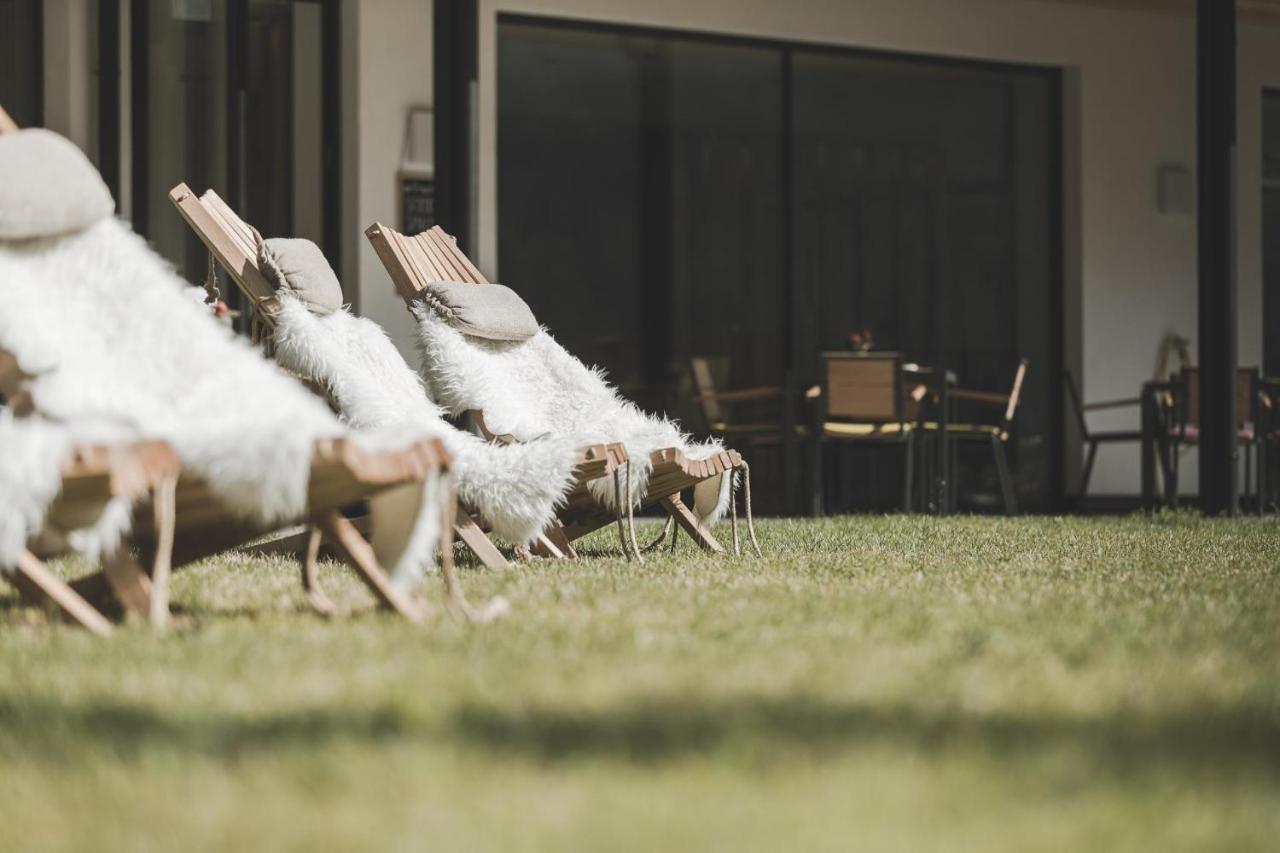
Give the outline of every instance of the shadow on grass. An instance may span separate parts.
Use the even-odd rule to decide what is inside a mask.
[[[454,734],[499,753],[522,753],[539,761],[569,760],[577,757],[610,756],[637,762],[657,762],[697,754],[729,753],[767,758],[771,753],[802,752],[817,758],[857,746],[885,746],[929,753],[951,748],[968,748],[1003,756],[1064,749],[1120,770],[1159,762],[1258,770],[1280,778],[1280,714],[1269,708],[1216,709],[1141,717],[1130,714],[1083,718],[1046,714],[1026,715],[978,714],[957,710],[926,712],[914,708],[837,704],[817,698],[781,699],[747,698],[703,705],[677,699],[599,711],[529,710],[516,712],[481,706],[465,707],[453,717]]]
[[[1083,718],[1039,714],[1026,716],[876,707],[802,697],[772,699],[747,696],[712,703],[683,698],[648,699],[598,710],[510,709],[469,703],[440,720],[395,710],[319,709],[262,716],[203,711],[171,715],[135,706],[96,704],[66,706],[47,702],[0,699],[0,755],[69,759],[85,752],[105,752],[127,760],[155,750],[228,759],[240,754],[319,750],[341,743],[362,747],[397,746],[413,742],[461,743],[487,753],[548,763],[600,758],[650,765],[686,758],[728,756],[754,762],[797,753],[816,759],[861,747],[888,747],[927,755],[950,749],[968,749],[1010,759],[1064,750],[1097,767],[1122,774],[1159,765],[1231,772],[1248,771],[1280,779],[1280,716],[1271,708],[1253,706],[1173,712],[1147,717],[1130,714]]]

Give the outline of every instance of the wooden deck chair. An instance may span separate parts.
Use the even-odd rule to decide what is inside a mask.
[[[179,213],[210,251],[212,257],[229,273],[251,308],[256,338],[270,350],[270,341],[281,307],[273,288],[259,268],[257,250],[258,236],[253,228],[240,217],[211,189],[198,196],[184,183],[173,188],[168,195]],[[507,568],[507,560],[485,534],[484,522],[459,503],[453,528],[455,534],[485,566],[496,569]],[[581,449],[580,460],[575,468],[575,491],[596,478],[613,475],[625,458],[615,446],[595,445]],[[572,557],[577,556],[568,538],[558,529],[551,529],[540,535],[534,546],[534,552],[549,557]],[[326,396],[323,387],[311,377],[297,377],[321,396]]]
[[[212,189],[197,197],[184,183],[171,190],[170,198],[179,212],[222,266],[227,270],[250,304],[256,323],[256,335],[268,348],[281,306],[266,278],[258,267],[256,248],[258,236]],[[501,553],[486,537],[481,523],[460,505],[453,531],[484,564],[492,568],[505,568],[507,564]],[[613,474],[619,463],[618,449],[599,445],[583,448],[575,473],[578,484]],[[569,542],[558,530],[548,530],[535,545],[534,552],[553,557],[576,556]],[[314,391],[325,397],[322,386],[309,377],[298,377]]]
[[[101,570],[66,586],[42,569],[38,560],[65,553],[65,542],[54,536],[39,536],[18,567],[24,592],[39,592],[86,627],[101,634],[102,616],[95,620],[85,611],[116,597],[127,611],[163,626],[168,613],[168,579],[170,571],[273,532],[238,519],[196,478],[179,476],[179,461],[167,443],[151,441],[116,447],[81,447],[63,473],[63,490],[49,511],[49,529],[74,530],[88,525],[114,497],[149,498],[150,513],[135,518],[131,540],[147,570],[124,549],[104,560]],[[449,454],[438,441],[424,441],[403,451],[367,451],[345,438],[318,441],[312,457],[308,491],[309,518],[308,540],[301,581],[312,605],[326,613],[333,609],[315,580],[320,534],[325,533],[381,604],[416,621],[424,615],[420,604],[394,587],[374,556],[374,549],[340,510],[351,503],[418,481],[449,466]],[[19,417],[34,414],[24,384],[31,377],[21,371],[12,355],[0,350],[0,393]],[[443,567],[451,603],[465,610],[447,555]]]
[[[247,301],[251,314],[255,341],[263,343],[269,351],[281,305],[272,287],[258,266],[256,246],[257,237],[251,228],[212,190],[208,190],[199,197],[183,182],[172,189],[169,196],[179,213],[206,246],[212,256],[228,273]],[[467,512],[460,507],[453,525],[454,534],[486,565],[492,568],[505,568],[508,563]],[[308,377],[297,377],[320,396],[325,396],[322,387]]]
[[[376,221],[365,232],[406,305],[412,304],[422,289],[432,282],[451,281],[482,285],[490,283],[457,246],[456,239],[437,226],[415,236],[406,236]],[[690,460],[679,450],[670,448],[652,452],[653,470],[642,506],[657,504],[705,550],[721,554],[725,550],[681,499],[681,493],[707,480],[747,466],[738,451],[730,449],[703,460]],[[562,512],[566,535],[571,540],[611,523],[610,515],[587,493],[582,500],[571,501]],[[753,545],[759,550],[750,519],[750,498],[747,484],[748,527]],[[737,539],[736,506],[731,497],[730,504],[734,517],[735,552]],[[483,413],[472,412],[479,423],[483,423]]]
[[[104,637],[113,633],[108,617],[45,567],[43,560],[71,553],[65,533],[95,525],[113,501],[122,498],[150,509],[155,541],[149,575],[130,554],[126,543],[101,559],[102,576],[125,613],[149,620],[156,627],[164,627],[168,616],[168,582],[174,533],[175,490],[180,468],[176,454],[166,442],[142,441],[111,446],[98,444],[77,447],[62,469],[60,491],[46,513],[45,524],[19,556],[12,577],[24,601],[56,610],[91,632]],[[27,385],[33,376],[24,372],[11,354],[0,349],[0,399],[15,417],[26,419],[35,414]]]
[[[358,500],[377,499],[397,488],[447,473],[451,457],[439,441],[421,441],[398,451],[373,451],[362,448],[348,438],[318,440],[311,456],[306,517],[294,521],[308,523],[309,545],[302,564],[302,583],[313,606],[326,611],[333,609],[316,582],[316,562],[322,532],[382,605],[416,622],[426,615],[420,601],[395,587],[379,563],[376,550],[342,514],[341,509]],[[154,504],[161,509],[157,517],[137,519],[131,540],[155,575],[151,582],[155,612],[167,605],[167,572],[258,538],[274,529],[246,523],[216,498],[202,481],[189,475],[179,476],[175,485],[163,480],[165,494]],[[72,591],[90,602],[103,602],[116,592],[123,562],[113,564],[70,584]],[[450,547],[445,547],[442,569],[450,607],[469,614],[453,569]],[[17,125],[0,109],[0,133],[18,131]],[[158,462],[147,468],[155,477],[170,476]],[[14,395],[29,407],[30,396],[21,390]],[[164,510],[172,484],[172,513]],[[140,589],[144,584],[126,564]],[[14,374],[24,380],[32,378],[19,370]],[[134,610],[143,606],[140,597],[134,600]]]
[[[415,622],[427,615],[423,603],[395,587],[380,564],[369,540],[342,513],[343,508],[361,500],[376,499],[383,493],[448,472],[449,452],[436,440],[425,440],[401,451],[369,451],[347,438],[317,440],[311,461],[306,517],[292,520],[308,525],[308,544],[302,564],[302,582],[310,604],[322,613],[332,613],[333,607],[318,585],[316,567],[322,536],[332,543],[341,559],[348,564],[381,605]],[[179,477],[174,500],[176,528],[173,540],[172,567],[176,569],[239,546],[277,530],[246,522],[222,503],[200,479]],[[147,559],[162,545],[162,532],[144,520],[135,526],[133,540]],[[108,591],[106,575],[101,572],[72,583],[71,587],[91,601],[100,600]],[[442,572],[451,606],[467,611],[448,556],[447,539],[443,547]]]

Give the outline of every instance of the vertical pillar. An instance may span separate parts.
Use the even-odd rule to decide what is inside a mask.
[[[1199,469],[1201,508],[1208,515],[1232,514],[1236,508],[1235,431],[1236,310],[1234,196],[1236,129],[1236,73],[1235,0],[1197,0],[1198,250],[1198,324],[1200,379],[1200,428]]]

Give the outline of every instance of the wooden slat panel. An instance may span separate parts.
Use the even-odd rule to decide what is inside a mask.
[[[432,266],[436,281],[451,281],[460,280],[459,274],[452,266],[443,252],[439,248],[429,234],[421,234],[414,238],[414,243],[420,250],[425,258]]]
[[[429,282],[436,282],[449,280],[450,276],[447,267],[444,263],[442,258],[438,257],[429,241],[420,235],[412,238],[407,238],[419,264],[426,272],[429,277]]]
[[[243,219],[212,189],[208,189],[201,197],[205,204],[210,207],[221,216],[231,229],[241,240],[243,244],[253,250],[257,240],[252,227]]]
[[[390,276],[399,295],[407,303],[413,300],[421,288],[420,284],[416,281],[406,260],[395,243],[392,236],[395,232],[376,222],[365,231],[367,238]]]
[[[184,219],[250,300],[269,327],[274,327],[274,316],[280,312],[280,304],[270,286],[257,268],[256,255],[248,253],[237,237],[195,195],[186,184],[180,184],[169,192],[170,199]]]
[[[406,264],[417,285],[416,289],[420,290],[435,279],[434,273],[414,245],[412,240],[397,232],[392,231],[390,236],[400,256]]]
[[[830,417],[876,421],[896,420],[898,415],[896,392],[895,362],[889,359],[834,359],[828,361],[827,411]]]
[[[467,280],[477,284],[484,284],[489,283],[486,279],[472,263],[468,257],[458,248],[456,239],[437,225],[428,231],[445,247],[446,251],[454,257],[468,273]]]
[[[242,223],[238,219],[233,212],[226,208],[202,199],[201,202],[212,217],[227,233],[246,257],[250,259],[254,268],[261,272],[258,262],[258,250],[252,234],[241,227]],[[206,197],[212,194],[206,192]]]
[[[435,255],[445,267],[448,276],[451,280],[464,283],[476,283],[471,281],[469,271],[458,261],[456,253],[453,251],[454,245],[445,240],[440,239],[439,233],[435,231],[429,231],[422,235],[424,242],[430,245]]]

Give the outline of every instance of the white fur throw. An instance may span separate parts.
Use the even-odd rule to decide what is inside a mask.
[[[637,506],[646,494],[653,450],[678,448],[691,459],[702,460],[725,450],[718,441],[696,442],[669,419],[647,414],[618,394],[599,369],[590,369],[560,346],[544,328],[528,341],[516,343],[491,341],[462,335],[422,306],[415,306],[423,375],[433,399],[452,414],[481,409],[490,430],[526,441],[549,435],[568,439],[577,445],[623,442],[632,462],[630,501]],[[698,508],[704,522],[715,523],[728,509],[732,478],[722,475],[717,499],[709,506]],[[612,483],[592,483],[593,495],[606,506],[617,510]]]
[[[328,389],[344,420],[355,428],[427,432],[442,439],[452,453],[462,502],[478,510],[501,537],[516,545],[527,544],[555,518],[555,510],[571,484],[577,452],[573,444],[567,440],[549,439],[511,447],[499,447],[444,423],[441,410],[429,400],[421,381],[376,322],[354,316],[344,309],[323,317],[312,314],[300,301],[282,293],[282,308],[274,338],[276,359],[284,366],[320,381]]]
[[[74,425],[86,422],[113,423],[139,437],[166,439],[174,446],[186,471],[204,479],[229,510],[266,529],[305,519],[311,456],[315,440],[349,433],[320,400],[280,371],[246,342],[215,321],[185,293],[186,283],[120,220],[108,219],[63,238],[0,244],[0,347],[15,354],[26,371],[37,374],[32,390],[37,411],[51,420]],[[398,585],[411,587],[432,564],[443,507],[437,496],[433,506],[425,502],[412,537],[414,543],[389,570]],[[26,493],[24,515],[46,498],[54,453],[47,453],[26,477],[7,486]],[[367,447],[394,448],[422,435],[398,433],[393,436],[355,435]]]
[[[48,544],[56,540],[61,547],[73,548],[93,560],[115,549],[128,529],[132,511],[132,502],[122,499],[114,500],[88,530],[52,530],[45,523],[45,511],[59,493],[61,486],[59,471],[70,458],[76,446],[82,444],[126,440],[123,431],[105,426],[86,423],[75,428],[49,422],[41,417],[15,418],[9,410],[0,410],[0,509],[0,571],[11,569],[17,556],[38,532]]]

